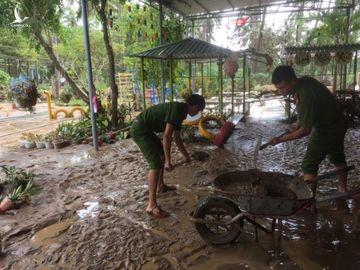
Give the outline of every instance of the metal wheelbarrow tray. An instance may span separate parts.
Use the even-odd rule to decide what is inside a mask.
[[[214,195],[201,200],[197,205],[192,216],[188,217],[195,223],[195,227],[202,238],[206,241],[212,244],[224,244],[232,242],[243,230],[244,221],[247,221],[255,227],[256,242],[258,239],[257,228],[269,234],[273,233],[277,224],[278,232],[277,243],[280,243],[282,227],[282,219],[287,218],[307,208],[314,201],[312,192],[302,179],[289,175],[273,172],[262,172],[256,169],[247,171],[236,171],[227,173],[220,175],[214,179],[215,190]],[[267,218],[272,218],[272,224],[270,229],[254,220],[258,217]],[[277,247],[281,244],[276,244]]]
[[[310,203],[313,199],[313,193],[302,179],[293,176],[275,172],[263,172],[255,169],[247,171],[236,171],[227,173],[220,175],[214,179],[214,185],[216,189],[215,193],[230,200],[239,207],[241,211],[246,212],[252,215],[275,216],[289,216],[294,214]]]
[[[224,244],[232,242],[242,232],[245,221],[254,226],[256,241],[258,241],[258,228],[268,234],[274,233],[277,226],[276,247],[275,245],[276,255],[279,252],[282,232],[282,220],[286,219],[303,211],[316,202],[313,193],[306,183],[298,177],[275,172],[264,172],[254,169],[255,170],[229,172],[218,176],[214,179],[215,192],[212,196],[205,198],[198,202],[195,209],[189,219],[195,223],[195,228],[203,239],[212,244]],[[327,173],[316,178],[315,181],[330,177],[342,172],[349,171],[355,167],[351,166],[344,169]],[[256,221],[256,218],[272,219],[270,230],[266,226]],[[355,190],[341,197],[345,197],[360,192],[360,190]]]

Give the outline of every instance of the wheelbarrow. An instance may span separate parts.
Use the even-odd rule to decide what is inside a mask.
[[[258,241],[258,228],[268,234],[272,234],[277,230],[275,249],[277,256],[279,253],[282,234],[282,220],[293,216],[300,213],[313,204],[316,200],[312,191],[304,181],[297,177],[275,172],[263,172],[256,169],[245,171],[236,171],[223,174],[215,178],[213,182],[215,188],[213,196],[205,198],[198,202],[190,218],[201,237],[208,243],[218,245],[230,243],[236,239],[243,230],[244,222],[247,222],[254,226],[256,241]],[[272,220],[270,228],[256,221],[257,218],[264,218]],[[336,175],[340,171],[334,171],[318,177],[319,180]],[[346,171],[353,169],[353,167],[348,167]],[[359,193],[360,190],[356,190],[353,194]],[[350,195],[344,193],[344,197]]]

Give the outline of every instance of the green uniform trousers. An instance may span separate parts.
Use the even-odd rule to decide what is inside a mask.
[[[130,129],[130,134],[135,143],[137,144],[140,150],[147,161],[150,169],[159,169],[163,168],[164,164],[164,155],[163,146],[161,142],[154,132],[150,130],[146,127],[145,123],[140,120],[136,119],[133,123]]]
[[[329,160],[336,166],[346,165],[346,161],[344,151],[344,139],[346,131],[346,125],[345,121],[341,121],[333,130],[327,132],[323,131],[313,130],[309,139],[306,152],[301,166],[304,173],[316,175],[318,171],[318,167],[321,162],[328,156]]]

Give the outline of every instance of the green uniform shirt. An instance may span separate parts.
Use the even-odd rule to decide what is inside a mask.
[[[140,120],[144,123],[149,130],[156,132],[163,132],[165,129],[167,123],[171,124],[175,130],[180,131],[183,120],[187,117],[187,103],[172,102],[170,103],[164,103],[153,106],[147,109],[140,114],[138,118]]]
[[[297,104],[297,108],[299,116],[299,122],[301,127],[308,128],[315,128],[318,132],[336,130],[338,125],[343,121],[342,112],[340,107],[332,93],[328,90],[326,86],[313,78],[305,76],[298,79],[298,82],[295,87],[295,95],[294,97]]]

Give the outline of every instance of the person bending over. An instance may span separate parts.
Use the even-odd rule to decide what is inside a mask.
[[[149,200],[146,208],[146,212],[151,215],[158,218],[164,218],[170,215],[168,212],[160,208],[156,200],[156,192],[160,193],[176,189],[175,188],[164,184],[163,176],[164,170],[164,166],[169,170],[173,170],[173,165],[171,161],[171,145],[173,137],[177,146],[187,162],[190,162],[190,157],[183,143],[180,133],[183,120],[189,115],[194,116],[204,109],[205,105],[205,100],[201,95],[193,94],[183,102],[173,102],[160,104],[150,107],[142,112],[134,121],[130,129],[130,134],[135,143],[137,144],[148,163],[149,167],[149,171],[147,176],[149,195]],[[155,133],[163,132],[162,143]]]

